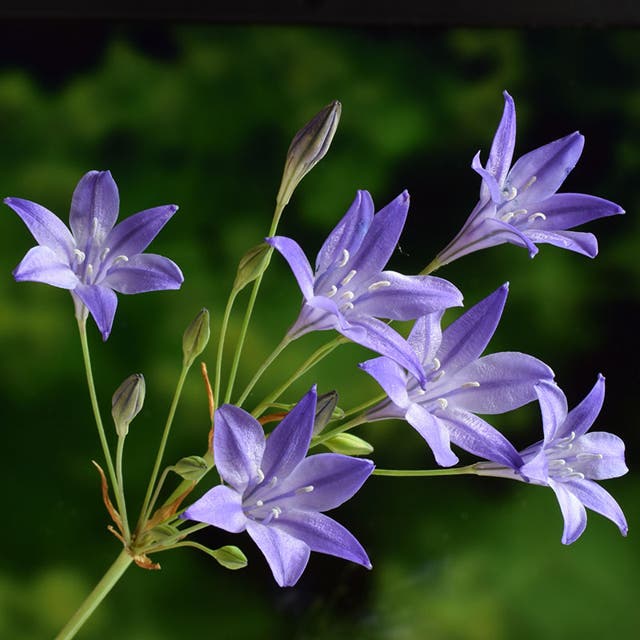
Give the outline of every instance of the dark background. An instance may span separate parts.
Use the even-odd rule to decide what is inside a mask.
[[[105,419],[112,392],[127,375],[141,370],[147,379],[147,401],[128,438],[126,456],[129,505],[140,503],[179,368],[181,333],[203,304],[211,310],[215,337],[238,258],[267,232],[288,142],[299,127],[332,98],[343,102],[343,116],[329,156],[302,182],[282,220],[280,231],[299,240],[311,258],[360,187],[368,189],[380,207],[407,187],[412,198],[409,220],[391,267],[410,274],[422,269],[456,232],[477,200],[479,180],[468,165],[479,148],[485,158],[502,109],[503,88],[515,98],[518,117],[516,156],[579,128],[586,137],[584,156],[562,189],[599,195],[621,203],[628,215],[589,224],[601,243],[596,261],[545,245],[532,262],[523,250],[505,245],[464,258],[441,271],[462,290],[468,307],[508,280],[511,292],[503,320],[489,349],[527,351],[551,364],[572,407],[589,391],[599,371],[607,376],[607,399],[597,427],[625,437],[630,475],[606,483],[627,514],[631,534],[624,540],[610,522],[592,513],[584,537],[568,548],[560,544],[562,521],[552,491],[493,479],[371,479],[357,497],[335,513],[368,548],[374,571],[316,554],[296,589],[277,589],[263,559],[247,537],[218,532],[201,536],[206,545],[239,544],[249,557],[249,568],[232,574],[193,550],[158,555],[164,569],[154,574],[131,568],[78,637],[159,639],[203,633],[221,638],[505,639],[630,637],[638,626],[637,458],[637,322],[640,291],[639,222],[640,37],[634,28],[604,28],[586,12],[583,26],[496,28],[435,26],[407,21],[360,25],[336,18],[311,25],[157,21],[4,20],[0,52],[0,193],[41,202],[66,221],[72,189],[87,169],[111,169],[120,189],[122,217],[157,204],[176,202],[181,208],[151,248],[177,261],[186,275],[182,291],[121,297],[113,333],[105,345],[91,326],[90,340]],[[9,274],[33,242],[20,220],[5,207],[0,236],[0,402],[3,430],[4,517],[0,563],[0,637],[22,639],[53,637],[120,550],[110,535],[91,458],[101,458],[85,387],[71,301],[64,291],[28,283],[16,284]],[[242,387],[297,314],[300,294],[283,260],[275,260],[264,284],[239,374]],[[354,366],[369,354],[347,346],[290,391],[292,402],[313,382],[338,389],[345,409],[378,392],[374,383]],[[378,423],[357,433],[372,439],[379,467],[418,468],[434,465],[426,446],[406,424]],[[209,425],[203,385],[195,371],[187,384],[167,456],[169,462],[204,450]],[[539,438],[540,426],[535,405],[491,420],[521,446]],[[330,335],[320,333],[297,342],[252,397],[258,400],[278,381]],[[216,337],[202,357],[213,370]],[[304,3],[304,9],[320,11],[330,3]],[[229,335],[236,337],[241,316],[236,315]]]

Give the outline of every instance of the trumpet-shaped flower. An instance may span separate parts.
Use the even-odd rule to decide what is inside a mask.
[[[119,209],[119,196],[117,187],[109,171],[90,171],[81,178],[73,194],[70,212],[70,230],[55,214],[37,203],[18,198],[8,197],[3,201],[18,214],[39,244],[28,251],[13,273],[16,281],[35,281],[70,290],[79,316],[89,310],[105,341],[111,331],[117,304],[116,292],[129,294],[168,289],[178,289],[183,281],[182,273],[177,265],[166,257],[143,252],[179,207],[172,205],[160,206],[140,212],[115,225]]]
[[[600,412],[604,398],[605,384],[603,375],[599,375],[596,384],[580,404],[568,412],[566,396],[553,382],[543,381],[535,386],[541,409],[544,435],[543,440],[521,451],[523,465],[519,468],[504,467],[501,462],[475,464],[477,474],[514,478],[518,480],[551,487],[557,497],[564,520],[563,544],[571,544],[584,532],[587,520],[585,507],[603,515],[615,523],[623,535],[627,534],[628,527],[624,514],[615,499],[595,481],[622,476],[628,471],[624,457],[624,443],[619,437],[607,432],[588,432]]]
[[[279,235],[266,241],[279,251],[288,262],[304,296],[304,304],[297,320],[287,334],[293,339],[311,331],[334,329],[351,340],[398,362],[423,383],[425,379],[421,364],[405,339],[380,318],[396,320],[410,320],[434,311],[462,304],[462,295],[449,281],[431,276],[407,276],[391,271],[383,271],[396,246],[408,213],[409,195],[405,191],[375,215],[373,202],[368,192],[360,190],[350,208],[325,241],[317,257],[314,273],[302,249],[294,240]]]
[[[459,460],[450,448],[452,443],[480,457],[498,460],[509,466],[518,466],[522,461],[516,450],[500,432],[475,414],[501,414],[535,400],[534,385],[541,379],[551,379],[554,373],[547,365],[532,356],[515,352],[502,352],[480,357],[494,333],[501,316],[508,292],[506,284],[471,308],[443,331],[440,326],[441,312],[418,319],[414,326],[408,340],[427,372],[427,382],[424,388],[396,363],[385,357],[377,358],[359,365],[376,380],[389,397],[366,412],[365,417],[370,421],[392,418],[404,419],[419,432],[432,449],[438,465],[451,466]]]
[[[281,586],[293,586],[306,567],[311,551],[337,556],[371,568],[369,558],[360,544],[348,530],[322,512],[335,508],[353,496],[373,471],[372,461],[331,453],[305,456],[311,440],[317,399],[314,386],[287,415],[267,439],[258,421],[242,409],[231,405],[224,405],[215,412],[214,449],[215,464],[225,484],[214,487],[185,511],[182,517],[209,524],[234,533],[246,530],[265,556],[277,583]]]
[[[514,150],[516,125],[514,103],[510,95],[504,91],[505,105],[503,114],[492,144],[487,164],[483,167],[477,153],[471,165],[482,178],[482,183],[479,202],[456,237],[435,259],[439,266],[474,251],[507,242],[527,248],[531,258],[539,251],[535,243],[547,243],[592,257],[598,253],[597,241],[594,234],[567,230],[597,218],[625,213],[619,205],[599,197],[575,193],[556,193],[580,157],[584,144],[584,137],[576,132],[527,153],[511,165]]]

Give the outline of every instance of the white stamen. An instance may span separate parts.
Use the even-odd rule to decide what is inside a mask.
[[[555,459],[548,461],[548,465],[550,468],[563,467],[566,465],[566,460],[562,459]]]
[[[433,360],[433,370],[436,371],[441,368],[441,363],[439,359],[436,357],[434,357]]]
[[[576,434],[575,431],[571,431],[570,435],[566,437],[557,440],[555,444],[556,447],[563,447],[570,444],[576,438]]]
[[[349,302],[346,302],[345,304],[340,307],[340,311],[345,312],[354,308],[354,307],[353,303]]]
[[[258,507],[262,507],[264,504],[265,503],[261,500],[257,500],[256,502],[256,506]]]
[[[384,280],[383,280],[372,283],[368,288],[369,291],[373,291],[377,289],[387,287],[391,285],[390,281]]]
[[[577,460],[582,460],[603,459],[603,455],[599,453],[579,453],[575,455]]]
[[[95,235],[97,231],[98,225],[98,218],[93,216],[91,230],[91,235]]]
[[[337,287],[334,285],[332,285],[327,294],[327,297],[330,298],[334,296],[337,292]]]
[[[502,193],[505,198],[505,200],[510,201],[514,199],[517,196],[518,192],[517,188],[514,186],[509,186],[504,189],[503,188]]]
[[[461,385],[461,388],[475,388],[480,387],[480,383],[477,381],[470,381]]]
[[[504,214],[503,214],[500,219],[504,222],[510,222],[511,219],[514,218],[514,213],[512,212],[508,212]]]
[[[582,480],[586,477],[585,476],[583,473],[579,472],[573,472],[563,477],[570,478],[575,478],[581,480]]]
[[[277,476],[273,476],[270,481],[268,486],[271,488],[275,486],[277,484],[278,480]]]
[[[108,247],[106,247],[103,251],[100,257],[101,257],[101,260],[104,261],[109,253],[110,252],[110,248]]]
[[[86,267],[86,274],[89,278],[93,273],[93,265],[89,263]]]
[[[356,274],[357,272],[356,270],[352,270],[348,272],[348,273],[343,279],[341,282],[341,285],[346,286],[353,278]]]
[[[264,481],[265,477],[264,472],[259,468],[257,472],[257,480],[258,484],[262,483]]]
[[[524,215],[528,213],[528,210],[523,208],[515,210],[512,212],[513,216],[517,216]]]
[[[341,298],[350,301],[348,300],[352,300],[355,296],[355,295],[352,291],[348,290],[347,290],[340,296]]]
[[[445,373],[445,371],[444,370],[440,370],[432,379],[431,382],[435,382],[442,378]]]
[[[112,264],[116,264],[118,262],[128,262],[129,260],[127,256],[125,255],[119,255],[114,259]]]
[[[528,217],[528,222],[532,223],[539,219],[542,220],[546,220],[546,216],[543,212],[537,212]]]
[[[310,493],[314,491],[314,486],[312,485],[307,485],[309,486],[304,486],[296,490],[296,493]]]
[[[422,395],[426,394],[426,390],[421,388],[422,387],[418,387],[416,390],[416,392],[418,395]]]
[[[83,263],[86,257],[86,254],[82,251],[78,249],[74,249],[73,253],[74,253],[78,260],[78,263],[81,264]]]
[[[444,398],[438,398],[436,401],[442,410],[446,409],[448,405],[448,401]]]
[[[340,259],[337,263],[337,267],[341,267],[345,266],[348,261],[350,257],[349,251],[347,249],[343,249],[341,258]]]
[[[533,175],[522,188],[521,191],[525,191],[527,189],[537,180],[537,176]]]
[[[274,507],[271,509],[271,513],[272,513],[274,518],[276,519],[281,515],[282,511],[279,507]]]

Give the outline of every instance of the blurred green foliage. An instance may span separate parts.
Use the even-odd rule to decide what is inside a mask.
[[[468,165],[479,148],[485,158],[502,109],[501,91],[507,88],[517,101],[518,155],[578,128],[588,139],[582,160],[563,188],[617,200],[629,212],[625,217],[592,223],[602,249],[596,262],[545,245],[533,262],[522,249],[505,246],[466,257],[441,272],[463,290],[468,306],[509,279],[511,296],[491,349],[528,351],[550,363],[573,405],[585,395],[600,370],[608,377],[607,401],[598,424],[625,437],[632,471],[638,444],[635,412],[640,230],[640,84],[639,34],[634,31],[361,29],[169,25],[101,27],[102,45],[91,48],[72,34],[84,24],[52,25],[48,40],[40,41],[41,64],[22,64],[18,55],[0,63],[0,181],[2,194],[29,198],[66,217],[73,187],[86,170],[110,168],[120,188],[122,216],[159,204],[176,202],[181,209],[151,248],[181,264],[186,278],[182,291],[121,298],[113,333],[105,345],[92,330],[92,354],[104,408],[122,379],[140,370],[147,380],[147,405],[131,427],[126,453],[129,505],[140,504],[180,364],[182,332],[203,305],[211,310],[214,339],[203,357],[212,369],[217,331],[238,258],[266,234],[288,144],[297,129],[333,98],[343,102],[343,116],[331,152],[298,187],[279,230],[298,239],[312,257],[359,188],[367,188],[381,206],[407,187],[413,197],[409,221],[392,267],[408,272],[421,270],[457,230],[476,201],[479,181]],[[632,475],[608,485],[625,509],[632,533],[623,541],[611,523],[593,514],[584,537],[568,549],[560,545],[561,518],[551,491],[486,479],[371,479],[358,497],[338,512],[367,548],[375,566],[373,573],[317,554],[296,589],[279,590],[249,539],[212,531],[201,538],[208,545],[239,544],[249,557],[249,568],[232,574],[194,551],[159,556],[162,572],[129,571],[78,637],[160,640],[203,632],[216,638],[316,640],[343,637],[387,640],[632,637],[637,628],[639,549],[635,539],[639,481]],[[31,640],[54,636],[119,551],[109,533],[91,457],[99,457],[69,296],[61,290],[12,282],[10,272],[33,242],[20,220],[5,208],[0,235],[0,367],[3,444],[4,512],[0,569],[0,638]],[[284,261],[275,258],[265,281],[240,372],[239,391],[296,316],[300,297]],[[347,409],[378,390],[355,366],[366,354],[348,345],[290,390],[292,402],[317,379],[323,392],[335,387]],[[205,389],[195,371],[188,381],[170,445],[168,462],[205,451],[209,425]],[[379,467],[428,467],[433,462],[419,436],[402,424],[377,423],[364,435],[374,443]],[[539,437],[538,413],[533,406],[493,420],[521,445]],[[294,343],[252,398],[261,399],[280,372],[297,366],[328,335],[314,335]],[[73,56],[52,77],[53,41]],[[22,24],[14,41],[31,42],[31,26]],[[230,339],[238,335],[240,316],[233,316]]]

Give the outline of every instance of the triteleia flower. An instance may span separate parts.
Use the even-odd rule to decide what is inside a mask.
[[[500,432],[475,414],[500,414],[514,409],[536,399],[534,385],[541,379],[553,379],[553,371],[545,364],[532,356],[516,352],[501,352],[480,357],[496,329],[505,304],[508,288],[505,284],[465,313],[442,332],[440,324],[442,313],[438,312],[419,319],[414,325],[408,340],[427,372],[427,385],[422,389],[415,379],[390,359],[383,357],[364,362],[359,366],[374,377],[389,397],[366,412],[365,417],[369,421],[391,418],[403,418],[419,432],[432,449],[438,465],[450,467],[459,460],[450,448],[452,443],[480,457],[498,460],[507,465],[518,466],[522,462],[516,450]]]
[[[258,421],[242,409],[231,405],[224,405],[215,412],[214,451],[215,463],[224,485],[214,487],[185,511],[181,517],[213,525],[233,533],[247,531],[264,555],[279,586],[292,586],[297,582],[307,564],[311,551],[337,556],[371,568],[369,558],[360,544],[348,530],[322,512],[335,508],[353,496],[373,471],[374,466],[371,461],[338,454],[326,453],[305,457],[311,439],[317,398],[314,386],[287,415],[267,439]]]
[[[553,382],[543,381],[535,386],[541,409],[544,439],[520,452],[524,463],[520,468],[505,468],[501,464],[481,463],[474,465],[478,474],[505,477],[551,487],[557,497],[564,520],[563,544],[572,544],[585,530],[587,520],[585,506],[615,522],[623,535],[627,535],[628,527],[624,514],[615,499],[595,481],[622,476],[628,471],[624,458],[624,442],[613,434],[605,432],[588,432],[600,412],[604,400],[605,378],[601,374],[591,391],[578,406],[568,413],[566,396]]]
[[[267,242],[277,249],[288,262],[304,296],[304,304],[297,320],[287,334],[293,339],[311,331],[334,329],[351,340],[398,362],[423,383],[426,379],[421,364],[403,337],[379,318],[395,320],[410,320],[434,311],[462,304],[462,294],[447,280],[430,276],[407,276],[391,271],[382,271],[394,251],[405,222],[409,205],[409,194],[405,191],[374,216],[374,205],[369,192],[359,191],[349,210],[329,235],[318,254],[314,273],[303,251],[294,240],[280,236],[268,238]]]
[[[510,166],[514,150],[516,125],[514,103],[510,95],[504,91],[505,105],[503,115],[495,135],[486,166],[482,166],[479,159],[480,152],[473,158],[472,167],[483,178],[479,202],[456,237],[435,259],[440,266],[474,251],[507,242],[527,248],[531,258],[539,251],[535,243],[547,243],[592,257],[598,254],[597,240],[593,234],[567,230],[595,219],[625,212],[619,205],[599,197],[576,193],[555,193],[579,160],[584,144],[584,136],[576,132],[527,153]]]
[[[73,194],[70,212],[70,230],[56,215],[41,205],[24,199],[9,197],[3,201],[16,212],[27,226],[39,245],[30,249],[12,274],[17,281],[35,281],[70,290],[79,316],[90,311],[105,341],[110,334],[117,305],[116,292],[129,294],[168,289],[178,289],[183,281],[183,276],[178,266],[166,257],[143,252],[179,207],[175,205],[164,205],[140,212],[115,225],[119,209],[119,196],[117,187],[109,171],[90,171],[81,178]]]

